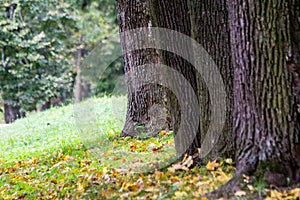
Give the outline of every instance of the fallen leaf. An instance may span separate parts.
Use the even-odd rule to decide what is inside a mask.
[[[78,183],[77,186],[77,191],[80,193],[84,192],[84,185],[80,183]]]
[[[240,191],[235,192],[235,196],[240,196],[238,197],[242,196],[245,196],[246,194],[246,192],[244,191],[238,190]]]
[[[215,161],[211,162],[209,161],[206,166],[207,170],[212,171],[216,170],[216,169],[219,165],[220,164]]]
[[[237,191],[234,193],[234,195],[239,197],[247,195],[246,194],[246,192],[241,190]]]

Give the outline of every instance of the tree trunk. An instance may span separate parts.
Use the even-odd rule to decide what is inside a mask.
[[[75,98],[75,102],[79,102],[83,100],[84,99],[88,98],[90,96],[91,90],[90,91],[91,86],[89,82],[82,77],[80,65],[81,63],[81,61],[84,55],[83,54],[83,50],[80,46],[77,50],[77,70],[76,81],[74,89]]]
[[[156,22],[159,27],[165,28],[177,31],[191,37],[191,28],[189,12],[188,3],[187,1],[180,1],[172,0],[168,1],[152,0],[151,6],[153,10],[152,19]],[[171,117],[171,124],[174,134],[175,146],[178,153],[184,153],[190,155],[192,155],[198,152],[198,148],[200,148],[200,132],[199,128],[194,139],[187,139],[190,137],[194,137],[190,133],[194,131],[189,129],[195,128],[192,126],[188,127],[180,136],[178,133],[179,127],[184,123],[184,121],[189,119],[181,119],[182,111],[179,104],[178,98],[182,98],[180,96],[176,96],[171,90],[167,90],[167,94],[168,100],[167,104],[168,110]],[[179,72],[186,79],[193,89],[194,93],[197,93],[196,72],[194,68],[189,62],[178,55],[173,53],[164,51],[160,51],[161,56],[164,64],[169,67]],[[174,43],[178,42],[178,46],[176,48],[183,51],[189,51],[188,54],[192,54],[191,44],[184,44],[188,47],[183,49],[182,48],[179,41],[169,41]],[[178,77],[174,77],[172,81],[174,85],[178,86],[183,85],[179,82],[182,80]],[[191,97],[193,95],[186,92],[179,95],[186,95],[187,97]],[[179,148],[180,149],[186,149],[185,152],[180,152]],[[197,111],[200,108],[190,108]],[[172,77],[164,77],[169,79]],[[190,123],[186,122],[188,124]]]
[[[217,66],[224,82],[227,95],[226,114],[226,122],[220,137],[218,139],[217,144],[206,158],[212,160],[218,157],[234,157],[234,142],[235,140],[232,127],[233,127],[232,119],[233,101],[233,68],[231,60],[230,43],[230,37],[228,15],[226,4],[226,0],[199,1],[195,0],[190,0],[190,11],[192,31],[192,36],[208,53],[212,58]],[[200,116],[201,144],[203,142],[209,127],[210,123],[215,123],[210,120],[211,114],[209,93],[206,84],[200,74],[197,73],[198,91],[200,110]]]
[[[83,36],[81,36],[79,40],[79,45],[77,49],[76,68],[77,73],[75,82],[74,91],[75,102],[79,102],[86,98],[90,97],[91,91],[91,85],[88,81],[83,78],[81,71],[81,67],[80,67],[82,59],[83,59],[84,55],[83,40]],[[82,3],[81,8],[82,10],[86,10],[90,4],[92,2],[89,0],[83,0]]]
[[[23,117],[25,117],[25,113],[20,111],[20,107],[18,106],[13,106],[12,104],[12,100],[10,99],[5,98],[6,95],[5,94],[1,94],[5,97],[3,97],[4,103],[4,112],[5,122],[7,123],[11,123],[15,121],[17,119]],[[6,10],[7,14],[7,18],[8,18],[13,21],[13,17],[17,4],[11,4]],[[5,48],[3,48],[2,51],[2,59],[4,62],[5,58]]]
[[[268,182],[279,186],[283,186],[289,183],[296,183],[300,177],[300,166],[299,153],[293,135],[297,128],[295,125],[292,85],[292,77],[287,68],[286,61],[286,57],[289,44],[289,30],[288,15],[286,7],[286,2],[284,0],[272,1],[263,0],[259,1],[245,0],[237,0],[235,1],[228,1],[228,5],[230,21],[232,57],[234,68],[234,129],[237,139],[237,161],[235,177],[241,177],[243,173],[250,175],[256,172],[264,177]]]
[[[155,135],[159,130],[163,128],[161,122],[158,125],[152,122],[161,114],[154,112],[158,110],[162,111],[164,108],[164,92],[161,86],[153,84],[140,85],[143,75],[143,71],[137,69],[139,66],[151,63],[159,63],[159,55],[155,49],[141,49],[130,52],[127,51],[127,45],[142,42],[134,35],[128,35],[127,39],[121,37],[121,42],[124,60],[125,75],[127,80],[128,98],[126,121],[121,136],[141,136],[141,133],[146,134],[146,137]],[[118,20],[118,24],[121,32],[142,27],[152,28],[152,22],[150,18],[150,9],[149,0],[117,0]]]
[[[291,48],[288,57],[288,68],[291,73],[292,73],[293,85],[292,83],[295,103],[294,105],[295,117],[295,141],[300,144],[300,17],[299,19],[300,13],[300,0],[289,0],[289,8],[290,26]]]
[[[52,102],[48,101],[43,104],[37,104],[36,107],[36,111],[41,112],[42,111],[46,111],[44,110],[50,109],[51,105],[51,103]]]
[[[4,100],[4,111],[5,123],[9,124],[10,123],[14,122],[16,119],[20,118],[25,117],[25,112],[21,112],[19,107],[15,106],[12,105],[10,101],[8,101]]]

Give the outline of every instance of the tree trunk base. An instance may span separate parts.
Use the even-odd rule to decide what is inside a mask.
[[[257,161],[259,162],[254,162],[250,165],[241,165],[244,167],[237,167],[237,170],[233,177],[224,185],[218,189],[204,195],[203,196],[211,199],[215,199],[223,197],[223,198],[230,199],[234,197],[235,193],[240,190],[248,190],[246,186],[248,184],[253,185],[257,180],[261,180],[270,186],[275,186],[282,189],[293,186],[300,182],[300,168],[297,163],[291,162],[273,162]],[[254,195],[253,199],[261,199],[260,195],[252,193]],[[246,176],[250,175],[245,183],[244,177],[248,177]]]
[[[120,136],[123,137],[129,137],[141,139],[146,139],[157,136],[158,135],[160,130],[154,128],[150,126],[148,126],[144,124],[140,124],[131,120],[126,120],[125,124]]]
[[[241,187],[242,189],[241,183],[243,175],[236,175],[238,174],[234,175],[232,179],[227,182],[227,183],[216,190],[213,191],[209,193],[205,194],[202,196],[200,197],[205,197],[211,199],[217,199],[221,198],[230,199],[234,197],[235,192],[240,190]]]

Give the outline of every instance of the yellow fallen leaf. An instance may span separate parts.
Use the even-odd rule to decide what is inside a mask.
[[[168,132],[167,132],[164,130],[163,129],[160,133],[162,134],[160,135],[167,135],[168,136],[169,135]]]
[[[272,190],[270,194],[271,198],[276,199],[282,199],[282,195],[279,191],[275,190]]]
[[[186,192],[182,191],[184,192],[176,191],[175,193],[175,197],[178,198],[182,198],[188,196]]]
[[[103,174],[105,174],[109,171],[108,170],[105,166],[103,169]]]
[[[80,183],[77,183],[77,191],[80,193],[84,192],[84,185]]]
[[[206,166],[207,170],[212,171],[216,169],[219,165],[216,161],[211,162],[209,161]]]
[[[297,197],[299,197],[300,195],[300,188],[297,188],[293,189],[289,192],[292,194]]]

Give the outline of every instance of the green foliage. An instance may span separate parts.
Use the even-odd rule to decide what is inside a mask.
[[[118,32],[118,27],[116,23],[116,16],[115,1],[109,0],[111,1],[93,1],[87,6],[83,9],[78,9],[79,15],[80,17],[77,22],[78,32],[76,36],[79,40],[81,39],[86,48],[90,49],[100,42],[105,45],[107,41],[113,42],[112,41],[118,42],[119,38],[111,38],[116,36]]]
[[[119,40],[118,27],[116,20],[117,15],[114,0],[104,0],[102,1],[77,1],[74,6],[78,8],[78,14],[80,17],[77,22],[77,32],[73,34],[74,41],[77,41],[78,47],[84,49],[89,55],[95,48],[98,54],[91,60],[90,56],[83,58],[82,68],[83,74],[87,80],[89,80],[92,84],[93,94],[96,95],[111,94],[116,83],[117,78],[124,73],[122,62],[120,58],[111,63],[104,61],[115,55],[120,56],[120,44]],[[85,62],[90,63],[97,68],[106,68],[105,72],[101,74],[101,77],[95,77],[95,73],[87,75],[84,70]],[[82,6],[85,3],[87,4],[82,9]],[[98,55],[106,55],[100,57]]]
[[[58,1],[34,1],[16,0],[12,2],[5,2],[0,8],[0,48],[1,52],[0,71],[0,88],[4,100],[9,100],[12,105],[19,106],[24,110],[30,110],[34,108],[37,103],[43,103],[53,97],[59,96],[62,93],[67,93],[72,87],[72,75],[70,72],[70,57],[72,42],[67,38],[75,24],[76,19],[72,8],[69,4]]]

